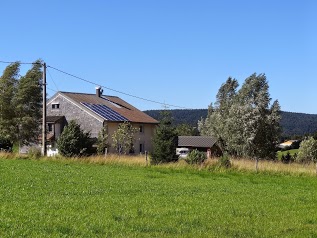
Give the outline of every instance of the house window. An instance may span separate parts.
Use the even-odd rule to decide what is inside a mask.
[[[53,125],[54,124],[50,123],[48,125],[48,132],[53,132]]]
[[[142,125],[139,126],[139,131],[140,133],[144,133],[144,126]]]
[[[59,105],[60,106],[58,103],[54,103],[53,105],[52,103],[52,109],[59,109]]]
[[[144,151],[144,145],[140,143],[139,145],[139,149],[140,153],[143,153]]]

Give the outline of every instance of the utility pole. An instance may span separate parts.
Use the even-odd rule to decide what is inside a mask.
[[[46,156],[47,149],[46,146],[46,111],[46,64],[44,61],[43,66],[43,81],[42,83],[43,87],[42,92],[43,90],[43,101],[42,124],[42,156]]]

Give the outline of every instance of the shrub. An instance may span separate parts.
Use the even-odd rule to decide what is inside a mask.
[[[288,151],[286,155],[282,155],[281,160],[281,162],[286,164],[289,163],[293,162],[294,161],[294,157],[291,155],[289,151]]]
[[[228,156],[227,155],[223,155],[223,156],[219,158],[218,162],[218,166],[221,167],[226,168],[230,168],[232,165],[230,160]]]
[[[316,162],[317,160],[317,139],[316,141],[313,137],[309,137],[309,138],[301,142],[299,150],[297,157],[297,161],[303,163],[307,163],[311,161]]]
[[[71,157],[87,155],[92,152],[92,145],[93,143],[90,137],[90,133],[84,132],[81,130],[80,126],[76,122],[72,120],[65,128],[59,138],[57,142],[58,149],[61,154],[62,155],[66,157]]]
[[[207,158],[206,153],[198,151],[197,149],[193,150],[192,150],[185,159],[185,161],[189,164],[202,164]]]

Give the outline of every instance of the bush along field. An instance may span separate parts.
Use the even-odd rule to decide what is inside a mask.
[[[248,162],[242,160],[229,162],[229,168],[220,165],[228,165],[228,157],[221,162],[204,161],[205,167],[198,165],[189,165],[183,161],[173,164],[153,166],[147,165],[143,157],[130,158],[122,158],[60,159],[0,159],[0,237],[317,237],[317,210],[316,206],[317,182],[315,175],[300,173],[281,173],[260,170],[268,165],[260,160],[259,173],[249,171],[242,166],[247,167]]]

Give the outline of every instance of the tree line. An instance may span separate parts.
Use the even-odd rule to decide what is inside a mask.
[[[280,123],[282,131],[281,136],[281,141],[288,139],[301,139],[307,136],[317,134],[317,115],[315,114],[298,113],[292,112],[281,111],[280,113],[281,119]],[[193,128],[197,128],[197,122],[202,118],[206,118],[208,114],[208,109],[171,109],[170,112],[173,119],[174,126],[185,125],[189,126]],[[144,112],[154,118],[159,120],[161,110],[148,110]]]
[[[28,70],[24,76],[20,76],[20,62],[10,63],[4,70],[0,78],[0,143],[4,144],[8,144],[18,143],[22,145],[37,141],[40,130],[40,121],[42,117],[42,60],[37,60],[32,65],[31,69]]]

